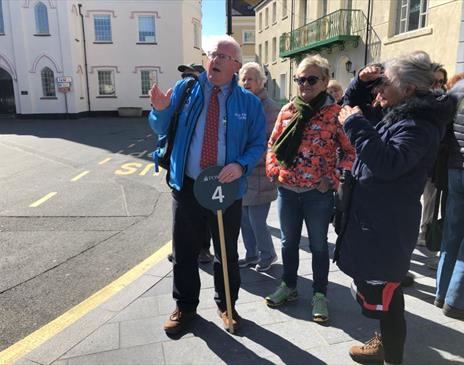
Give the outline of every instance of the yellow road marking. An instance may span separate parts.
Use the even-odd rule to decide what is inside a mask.
[[[72,179],[71,178],[71,182],[74,182],[78,180],[83,177],[89,173],[91,172],[88,169],[87,171],[83,171],[83,172],[76,176]]]
[[[51,198],[58,193],[56,192],[51,192],[49,193],[40,199],[28,206],[33,208],[37,207]]]
[[[113,282],[91,296],[62,315],[11,346],[0,353],[0,364],[10,364],[25,356],[25,355],[53,337],[78,320],[89,312],[97,307],[133,282],[151,268],[155,264],[166,257],[167,254],[171,252],[171,241],[169,241],[156,252]]]
[[[135,146],[135,144],[131,144],[127,147],[130,148]]]
[[[99,162],[99,165],[102,165],[108,162],[113,158],[109,157]]]

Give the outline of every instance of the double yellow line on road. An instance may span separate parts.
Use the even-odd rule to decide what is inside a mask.
[[[133,268],[122,276],[57,318],[16,343],[0,353],[0,365],[6,365],[11,364],[21,358],[53,337],[94,309],[136,280],[146,272],[154,265],[166,257],[171,251],[171,241],[169,241],[152,255]]]

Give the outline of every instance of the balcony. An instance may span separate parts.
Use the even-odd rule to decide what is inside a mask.
[[[291,32],[284,33],[280,37],[280,57],[294,57],[301,53],[309,51],[317,51],[323,48],[330,48],[336,45],[343,45],[348,42],[352,42],[356,46],[366,28],[366,19],[361,10],[351,10],[341,9],[318,19],[303,26]]]

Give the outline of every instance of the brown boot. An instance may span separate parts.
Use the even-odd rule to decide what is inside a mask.
[[[228,316],[227,311],[222,311],[218,308],[218,314],[221,319],[223,322],[224,329],[229,330],[229,320]],[[232,311],[233,312],[232,317],[233,327],[234,331],[238,329],[240,326],[241,322],[241,318],[234,308]]]
[[[189,312],[181,311],[177,308],[175,310],[169,317],[164,324],[164,329],[167,335],[175,335],[179,333],[185,329],[187,325],[196,315],[196,311]]]
[[[349,353],[352,359],[357,362],[364,363],[383,363],[384,359],[384,353],[380,335],[377,333],[375,333],[374,337],[361,346],[351,346]]]

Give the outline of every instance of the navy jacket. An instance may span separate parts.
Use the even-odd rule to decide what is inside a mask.
[[[424,188],[428,172],[433,166],[441,137],[447,122],[454,117],[456,102],[454,98],[445,96],[437,97],[429,93],[413,98],[389,110],[377,124],[372,120],[368,121],[364,116],[357,115],[349,117],[344,124],[345,131],[356,150],[357,158],[353,166],[352,173],[356,181],[352,194],[346,229],[344,234],[338,242],[339,248],[338,266],[348,275],[358,280],[378,280],[400,282],[408,272],[411,255],[417,240],[421,216],[421,207],[420,198]],[[364,108],[368,109],[367,99],[370,93],[366,85],[356,78],[350,85],[345,99],[351,106],[364,101]],[[378,113],[367,113],[371,115],[383,115]]]

